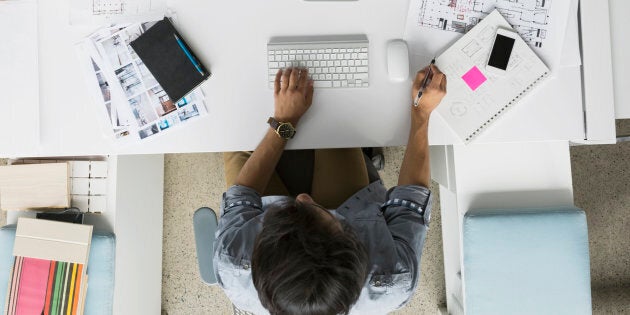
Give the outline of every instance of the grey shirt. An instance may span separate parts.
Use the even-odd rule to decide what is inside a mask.
[[[370,266],[370,272],[358,300],[351,310],[350,314],[384,314],[404,306],[411,297],[419,281],[420,263],[421,255],[430,219],[431,199],[429,190],[424,187],[411,185],[394,187],[387,192],[381,181],[376,181],[356,193],[335,210],[331,211],[339,220],[345,220],[354,230],[368,251]],[[216,235],[214,258],[214,271],[220,285],[235,306],[242,310],[258,314],[269,314],[260,302],[251,276],[251,258],[256,236],[261,231],[266,205],[275,198],[287,197],[261,197],[256,191],[248,187],[235,185],[229,188],[223,195],[219,225]]]

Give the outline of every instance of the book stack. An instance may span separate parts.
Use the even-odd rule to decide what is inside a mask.
[[[20,218],[18,222],[14,247],[14,264],[9,281],[4,313],[8,315],[31,314],[55,315],[60,314],[83,314],[88,283],[87,268],[92,230],[92,226],[26,218]]]

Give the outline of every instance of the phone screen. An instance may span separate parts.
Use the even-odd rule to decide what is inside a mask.
[[[496,38],[489,60],[488,65],[499,69],[506,70],[508,65],[511,54],[516,39],[497,34]]]

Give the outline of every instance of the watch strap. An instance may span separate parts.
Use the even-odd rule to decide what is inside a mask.
[[[272,129],[277,130],[277,129],[280,125],[280,121],[279,123],[274,117],[269,117],[268,121],[267,122],[271,127]]]

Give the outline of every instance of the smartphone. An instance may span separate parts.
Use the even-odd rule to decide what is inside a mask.
[[[488,61],[486,69],[496,73],[501,74],[506,72],[513,49],[516,42],[517,33],[507,29],[499,28],[497,31]]]

